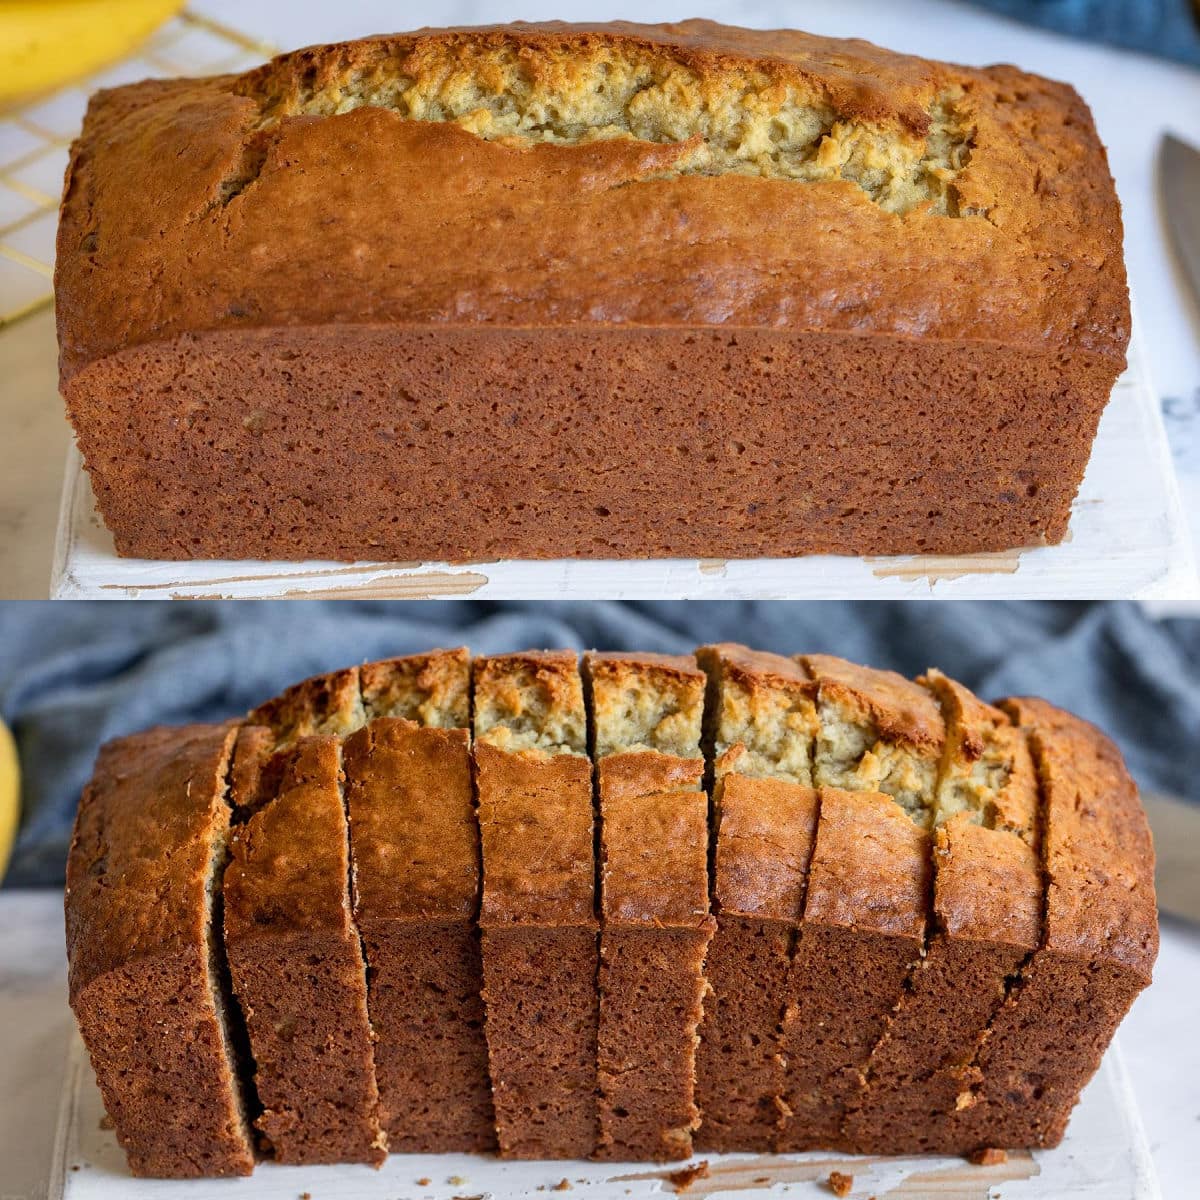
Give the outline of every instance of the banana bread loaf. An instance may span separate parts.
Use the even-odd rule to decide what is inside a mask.
[[[1152,848],[1135,789],[1114,746],[1091,726],[1037,699],[988,704],[932,669],[916,682],[819,654],[791,660],[726,644],[699,650],[698,661],[629,654],[589,654],[538,651],[470,661],[460,649],[371,664],[305,681],[236,724],[150,732],[106,747],[81,804],[67,875],[71,998],[108,1107],[135,1173],[172,1176],[247,1172],[253,1164],[250,1119],[269,1135],[260,1152],[283,1160],[381,1157],[386,1133],[393,1149],[497,1149],[504,1156],[669,1158],[689,1151],[830,1149],[903,1154],[1055,1145],[1124,1012],[1149,979],[1157,947]],[[317,1071],[313,1051],[322,1040],[338,1052]],[[254,1057],[239,1053],[246,1018]]]
[[[63,393],[102,514],[122,554],[174,558],[467,559],[968,552],[1061,541],[1103,407],[1123,363],[1130,325],[1118,201],[1089,110],[1071,88],[1003,65],[974,70],[891,53],[866,43],[689,21],[676,25],[526,25],[417,32],[296,51],[242,76],[141,82],[94,96],[65,181],[55,277]]]
[[[691,659],[648,654],[592,653],[584,659],[585,682],[590,697],[600,822],[600,942],[597,1080],[599,1128],[595,1156],[620,1161],[689,1158],[700,1113],[695,1103],[696,1048],[705,984],[703,966],[714,923],[710,915],[707,857],[708,799],[702,788],[705,764],[700,747],[706,678]]]

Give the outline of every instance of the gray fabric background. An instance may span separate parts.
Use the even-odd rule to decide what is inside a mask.
[[[1134,605],[963,603],[693,602],[641,603],[383,603],[53,603],[0,605],[0,712],[16,733],[24,772],[22,826],[6,885],[60,885],[75,804],[101,741],[154,724],[218,719],[242,713],[294,681],[358,661],[465,642],[478,654],[534,647],[616,648],[687,652],[703,641],[736,640],[777,652],[823,651],[913,674],[935,664],[989,697],[1040,694],[1098,722],[1117,739],[1141,782],[1200,800],[1200,621],[1152,622]]]

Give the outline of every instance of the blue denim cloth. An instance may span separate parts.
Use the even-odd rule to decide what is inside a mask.
[[[686,652],[708,640],[737,640],[776,652],[824,651],[913,674],[936,664],[988,696],[1040,694],[1098,722],[1119,741],[1134,772],[1145,784],[1200,799],[1200,621],[1151,622],[1137,607],[1121,605],[726,602],[596,603],[265,603],[0,605],[0,711],[17,736],[24,770],[23,819],[6,885],[60,885],[75,804],[102,741],[158,723],[219,720],[245,711],[300,678],[364,660],[466,642],[477,654],[540,646],[615,648]]]
[[[1200,67],[1200,20],[1190,0],[972,0],[976,5],[1015,19],[1069,35],[1170,58]]]

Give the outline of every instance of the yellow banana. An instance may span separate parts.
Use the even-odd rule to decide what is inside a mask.
[[[0,0],[0,105],[7,106],[16,101],[31,98],[92,73],[130,53],[155,28],[184,6],[181,0]]]
[[[20,769],[15,743],[6,725],[0,720],[0,881],[3,878],[15,839],[18,823],[20,799]]]

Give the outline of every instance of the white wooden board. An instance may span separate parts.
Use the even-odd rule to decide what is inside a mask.
[[[48,1200],[239,1200],[294,1200],[306,1194],[314,1200],[510,1200],[553,1196],[564,1179],[579,1200],[644,1200],[678,1191],[670,1177],[680,1166],[578,1162],[503,1162],[491,1157],[468,1155],[395,1155],[378,1171],[362,1166],[300,1168],[262,1165],[247,1179],[176,1182],[132,1179],[107,1120],[82,1043],[75,1036],[70,1049]],[[782,1200],[828,1199],[830,1171],[853,1175],[853,1200],[937,1197],[941,1200],[1158,1200],[1160,1193],[1148,1147],[1118,1048],[1114,1044],[1078,1106],[1063,1144],[1054,1150],[1010,1154],[1007,1163],[977,1167],[955,1157],[873,1158],[815,1153],[785,1156],[717,1155],[704,1159],[708,1172],[682,1191],[691,1200],[730,1196],[769,1196]]]
[[[1188,532],[1159,408],[1146,379],[1139,339],[1135,336],[1129,368],[1119,381],[1101,423],[1091,460],[1073,511],[1067,541],[1058,546],[960,557],[935,556],[880,558],[817,556],[796,559],[600,561],[596,560],[504,561],[465,565],[372,563],[212,561],[180,562],[120,559],[96,512],[90,487],[75,449],[69,453],[50,591],[55,598],[422,598],[459,597],[523,599],[762,598],[1126,598],[1178,600],[1196,596],[1197,584]]]

